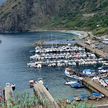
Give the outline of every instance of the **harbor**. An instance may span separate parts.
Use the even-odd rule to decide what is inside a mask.
[[[56,100],[61,100],[66,98],[73,94],[80,94],[80,92],[89,92],[84,89],[79,90],[75,90],[74,88],[67,87],[64,85],[65,81],[64,77],[64,67],[49,67],[45,66],[42,68],[29,68],[27,67],[27,63],[29,63],[29,57],[33,55],[34,53],[35,52],[30,52],[34,50],[34,48],[32,45],[36,40],[39,41],[40,39],[40,34],[42,38],[42,39],[47,41],[50,36],[51,33],[25,33],[27,34],[23,34],[15,35],[16,34],[6,35],[4,36],[0,35],[0,39],[2,40],[2,44],[0,44],[0,71],[0,76],[2,76],[0,80],[0,83],[3,88],[6,82],[10,82],[16,84],[17,89],[15,89],[19,92],[22,92],[27,90],[28,92],[32,93],[32,91],[33,90],[29,89],[28,84],[27,86],[29,80],[32,79],[36,80],[39,78],[43,78],[47,83],[51,93]],[[70,37],[70,34],[52,33],[52,37],[57,40],[64,40],[64,39],[66,36],[70,38],[74,37],[73,36],[72,34]],[[60,87],[62,90],[62,91],[59,89]],[[13,41],[16,41],[14,44]]]
[[[67,99],[67,102],[77,101],[88,100],[99,100],[104,98],[108,98],[108,91],[107,86],[108,88],[108,82],[106,82],[108,78],[108,68],[106,64],[107,64],[107,53],[102,51],[102,50],[92,47],[88,43],[84,43],[81,41],[77,41],[73,44],[68,42],[69,43],[63,42],[66,44],[55,43],[54,45],[53,43],[49,45],[50,44],[44,44],[49,42],[45,42],[43,45],[41,42],[41,45],[37,44],[36,43],[35,51],[35,55],[30,56],[31,63],[27,63],[27,66],[34,68],[54,67],[63,67],[67,69],[65,69],[65,76],[75,80],[68,80],[65,84],[65,85],[69,85],[72,89],[73,88],[79,89],[86,88],[92,92],[89,94],[85,94],[77,96],[72,96],[70,100]],[[86,68],[83,70],[78,72],[75,68],[82,67],[80,66],[84,66]],[[96,67],[96,69],[92,69],[88,68],[87,70],[86,66],[92,66],[95,65]],[[70,67],[72,68],[67,68],[66,67]]]
[[[95,53],[91,50],[86,50],[88,49],[82,46],[78,45],[74,43],[69,43],[69,41],[65,44],[59,45],[59,42],[54,44],[50,43],[50,46],[48,45],[44,47],[36,46],[35,45],[36,49],[32,46],[28,46],[31,45],[34,41],[35,40],[40,40],[40,35],[38,38],[34,35],[32,38],[28,36],[29,37],[25,39],[23,35],[22,37],[22,41],[21,39],[20,44],[19,43],[20,38],[16,36],[17,37],[8,36],[8,38],[7,39],[1,36],[2,42],[0,46],[2,55],[1,58],[0,67],[3,72],[1,75],[5,74],[5,76],[9,76],[5,73],[5,69],[7,69],[9,74],[12,74],[12,76],[6,79],[2,77],[1,79],[1,84],[4,84],[5,82],[12,82],[16,84],[17,88],[18,91],[22,91],[26,88],[31,94],[32,90],[28,87],[27,83],[30,79],[34,79],[35,81],[39,78],[43,78],[44,81],[48,83],[48,87],[51,95],[53,96],[54,100],[65,100],[69,99],[70,96],[73,101],[76,99],[77,102],[85,100],[88,100],[88,102],[99,103],[103,102],[107,97],[105,94],[107,93],[107,64],[107,59]],[[70,76],[68,75],[70,74],[65,74],[65,69],[68,68],[66,67],[71,68],[75,71],[74,75]],[[70,81],[71,82],[72,86],[69,86],[65,84],[67,81],[68,85]],[[95,80],[94,79],[98,79],[97,76],[100,77],[99,81]],[[17,39],[17,42],[12,44],[13,39],[15,42]],[[94,96],[98,96],[97,97],[93,100]],[[45,38],[46,40],[46,37],[49,37],[49,33]],[[27,63],[33,63],[33,67],[32,65]],[[9,52],[8,49],[9,47],[11,47]],[[84,83],[82,83],[77,80],[80,80]],[[4,46],[5,50],[2,50]],[[8,43],[11,43],[9,46]],[[7,56],[7,52],[8,50],[8,54]],[[19,78],[19,80],[15,80]],[[62,91],[60,89],[61,87]],[[44,38],[44,33],[43,36]],[[55,33],[54,36],[55,38]],[[58,33],[57,36],[58,38]],[[36,66],[38,65],[39,67]],[[24,76],[26,77],[21,77]],[[92,79],[94,80],[93,82]],[[87,85],[89,86],[84,86]],[[99,100],[98,102],[96,101]]]

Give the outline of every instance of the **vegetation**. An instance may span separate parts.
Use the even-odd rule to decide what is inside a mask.
[[[92,30],[96,35],[101,34],[105,34],[107,33],[108,19],[108,0],[64,0],[7,0],[7,2],[3,5],[0,8],[0,32],[19,32],[30,31],[34,31],[41,28],[42,29],[65,29]]]
[[[7,108],[52,108],[49,104],[48,106],[48,101],[44,100],[41,100],[35,96],[30,96],[30,94],[26,92],[25,93],[21,93],[23,94],[16,93],[14,101],[13,99],[10,99],[10,106]],[[80,102],[77,103],[75,102],[71,104],[67,104],[65,103],[64,105],[64,102],[59,102],[59,104],[60,108],[96,108],[92,105],[89,105],[85,103],[78,103]],[[6,108],[5,104],[3,103],[0,105],[2,108]]]
[[[39,108],[40,105],[42,107],[43,105],[43,108],[46,108],[47,103],[48,105],[47,101],[43,100],[45,101],[40,100],[35,96],[30,96],[30,94],[26,92],[22,94],[17,93],[15,96],[15,100],[11,99],[9,101],[10,105],[9,108]],[[3,103],[1,104],[2,108],[6,108],[6,107],[5,103]]]

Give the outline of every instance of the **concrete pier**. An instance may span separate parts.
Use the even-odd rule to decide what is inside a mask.
[[[85,78],[82,80],[85,86],[90,89],[98,92],[103,94],[104,96],[108,98],[108,90],[104,87],[99,84],[98,84],[90,78],[86,77],[88,78]]]
[[[92,48],[90,45],[83,43],[85,42],[80,42],[80,41],[76,43],[77,45],[83,47],[88,50],[99,56],[103,58],[106,58],[108,55],[108,53],[103,52],[103,51],[96,48]]]
[[[48,102],[48,106],[51,106],[51,108],[59,108],[58,104],[57,103],[54,99],[49,92],[44,86],[43,84],[36,82],[38,83],[34,83],[34,89],[38,97],[42,100],[44,100]]]
[[[7,107],[8,108],[10,108],[8,107],[13,105],[13,101],[10,101],[10,99],[13,99],[14,95],[13,96],[13,91],[11,86],[8,86],[4,88],[5,92],[5,100]]]

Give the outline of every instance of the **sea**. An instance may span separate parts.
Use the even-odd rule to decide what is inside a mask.
[[[33,91],[33,90],[29,88],[29,80],[34,79],[32,80],[37,80],[40,78],[42,78],[47,85],[48,85],[49,91],[54,98],[58,100],[61,100],[66,99],[71,96],[77,96],[81,94],[86,93],[88,94],[89,92],[88,90],[84,88],[80,89],[75,89],[65,85],[63,84],[66,82],[66,78],[64,74],[65,68],[66,67],[45,67],[40,69],[32,68],[27,67],[27,63],[31,62],[30,61],[30,56],[34,54],[34,51],[35,47],[33,46],[33,42],[34,43],[41,40],[48,41],[60,41],[65,41],[72,40],[77,37],[76,36],[76,35],[64,33],[52,32],[39,32],[35,33],[26,33],[8,34],[0,34],[0,40],[2,40],[2,42],[0,45],[0,86],[3,88],[7,82],[16,84],[16,92],[24,92],[26,91],[32,93]],[[81,69],[83,70],[84,67],[82,68],[79,68],[81,72]],[[78,70],[77,66],[76,69]]]

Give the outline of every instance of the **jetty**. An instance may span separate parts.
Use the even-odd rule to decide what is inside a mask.
[[[57,103],[54,99],[49,92],[44,86],[42,83],[37,82],[35,83],[34,83],[33,87],[34,85],[34,90],[36,94],[40,99],[41,100],[42,100],[45,101],[43,100],[47,101],[49,106],[51,106],[51,108],[59,108],[58,104]]]
[[[76,42],[76,45],[80,46],[85,48],[85,49],[90,51],[98,56],[102,57],[103,58],[107,58],[108,54],[108,53],[103,52],[103,51],[96,48],[93,48],[89,45],[81,41],[77,41],[79,42]]]
[[[86,77],[87,78],[83,78],[83,80],[82,80],[84,85],[91,90],[96,91],[103,94],[104,96],[108,98],[108,90],[104,87],[94,81],[90,78]]]
[[[4,88],[5,92],[4,90],[5,94],[5,100],[7,107],[8,108],[9,106],[13,106],[13,100],[12,99],[14,98],[13,91],[11,86],[7,86]]]

